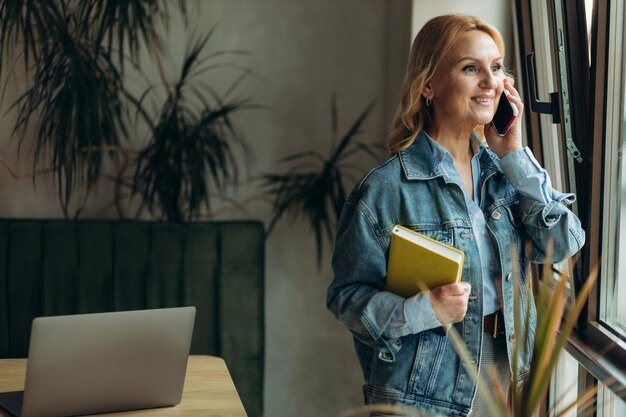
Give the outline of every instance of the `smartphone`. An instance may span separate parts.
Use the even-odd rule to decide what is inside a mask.
[[[494,115],[492,122],[497,134],[500,136],[504,136],[508,131],[511,125],[517,116],[518,114],[518,110],[508,99],[504,91],[501,94],[498,106]]]

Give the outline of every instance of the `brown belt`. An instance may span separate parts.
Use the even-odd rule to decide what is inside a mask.
[[[505,334],[504,319],[502,314],[502,310],[499,310],[483,317],[483,333],[491,334],[493,338],[497,338]]]

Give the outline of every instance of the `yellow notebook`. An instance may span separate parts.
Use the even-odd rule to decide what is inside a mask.
[[[431,289],[443,285],[461,281],[464,258],[464,254],[462,251],[399,225],[395,225],[392,231],[388,266],[388,272],[386,285],[388,290],[408,298],[425,289]]]

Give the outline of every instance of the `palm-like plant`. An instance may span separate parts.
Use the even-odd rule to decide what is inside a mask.
[[[11,62],[23,62],[29,83],[26,92],[18,98],[11,108],[17,108],[17,117],[13,133],[22,145],[26,138],[27,128],[36,122],[34,164],[38,166],[42,153],[50,157],[52,168],[57,184],[57,192],[63,209],[67,217],[69,203],[78,188],[90,189],[100,176],[103,162],[102,149],[118,145],[127,132],[121,73],[128,51],[132,60],[137,57],[138,45],[142,39],[154,47],[159,43],[155,28],[155,20],[166,15],[168,1],[145,0],[106,1],[102,0],[0,0],[0,71]],[[184,2],[178,2],[184,14]]]
[[[247,160],[247,147],[231,122],[230,117],[234,112],[251,106],[246,104],[247,100],[224,102],[224,99],[245,76],[246,72],[234,82],[223,97],[208,86],[194,81],[194,77],[218,66],[207,61],[224,52],[218,52],[203,58],[202,53],[213,31],[200,38],[187,50],[179,78],[166,93],[166,99],[155,124],[141,104],[145,95],[154,90],[152,85],[136,103],[150,129],[150,142],[137,156],[132,184],[133,193],[139,193],[152,214],[177,222],[194,218],[199,214],[203,205],[209,208],[209,195],[212,186],[221,192],[226,184],[237,181],[238,174],[237,151],[243,156],[243,161]],[[215,103],[208,103],[207,96],[212,97]]]
[[[288,173],[269,174],[263,175],[264,185],[274,200],[273,216],[268,231],[271,232],[279,219],[288,213],[294,218],[301,215],[306,218],[315,235],[318,265],[321,265],[323,242],[323,236],[332,241],[336,224],[347,196],[345,185],[346,179],[354,182],[355,178],[350,171],[355,167],[349,163],[348,158],[358,152],[364,152],[376,160],[380,159],[374,150],[378,145],[366,144],[354,138],[361,133],[361,127],[374,106],[374,101],[369,104],[337,144],[338,124],[336,101],[334,95],[331,101],[331,112],[333,143],[337,143],[327,159],[316,151],[299,152],[282,159],[281,163],[291,163]]]
[[[569,275],[562,274],[554,286],[550,285],[552,274],[552,264],[545,263],[542,276],[545,278],[541,281],[536,302],[537,306],[537,324],[535,330],[534,344],[529,345],[529,316],[522,321],[520,304],[522,299],[521,292],[525,291],[528,295],[525,299],[527,304],[533,302],[532,278],[527,275],[524,288],[518,273],[514,273],[515,280],[514,293],[514,329],[516,337],[513,348],[512,381],[521,381],[521,376],[516,359],[524,349],[532,348],[532,358],[528,375],[521,385],[511,388],[508,394],[499,385],[495,372],[493,374],[495,392],[489,391],[484,382],[479,379],[475,366],[458,332],[452,326],[448,332],[452,343],[467,369],[477,382],[479,391],[487,403],[492,417],[523,417],[536,415],[545,405],[551,378],[561,354],[584,306],[597,277],[597,271],[592,271],[579,291],[572,305],[567,309]],[[552,409],[547,412],[550,417],[564,417],[576,406],[587,406],[596,394],[597,388],[591,388],[570,405],[556,404],[560,409]],[[519,265],[514,259],[512,265]],[[547,255],[550,259],[551,247]]]

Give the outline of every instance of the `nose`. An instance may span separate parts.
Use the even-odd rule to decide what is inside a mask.
[[[481,81],[481,86],[482,88],[493,89],[497,89],[498,85],[498,79],[497,79],[492,71],[482,71],[483,77]]]

